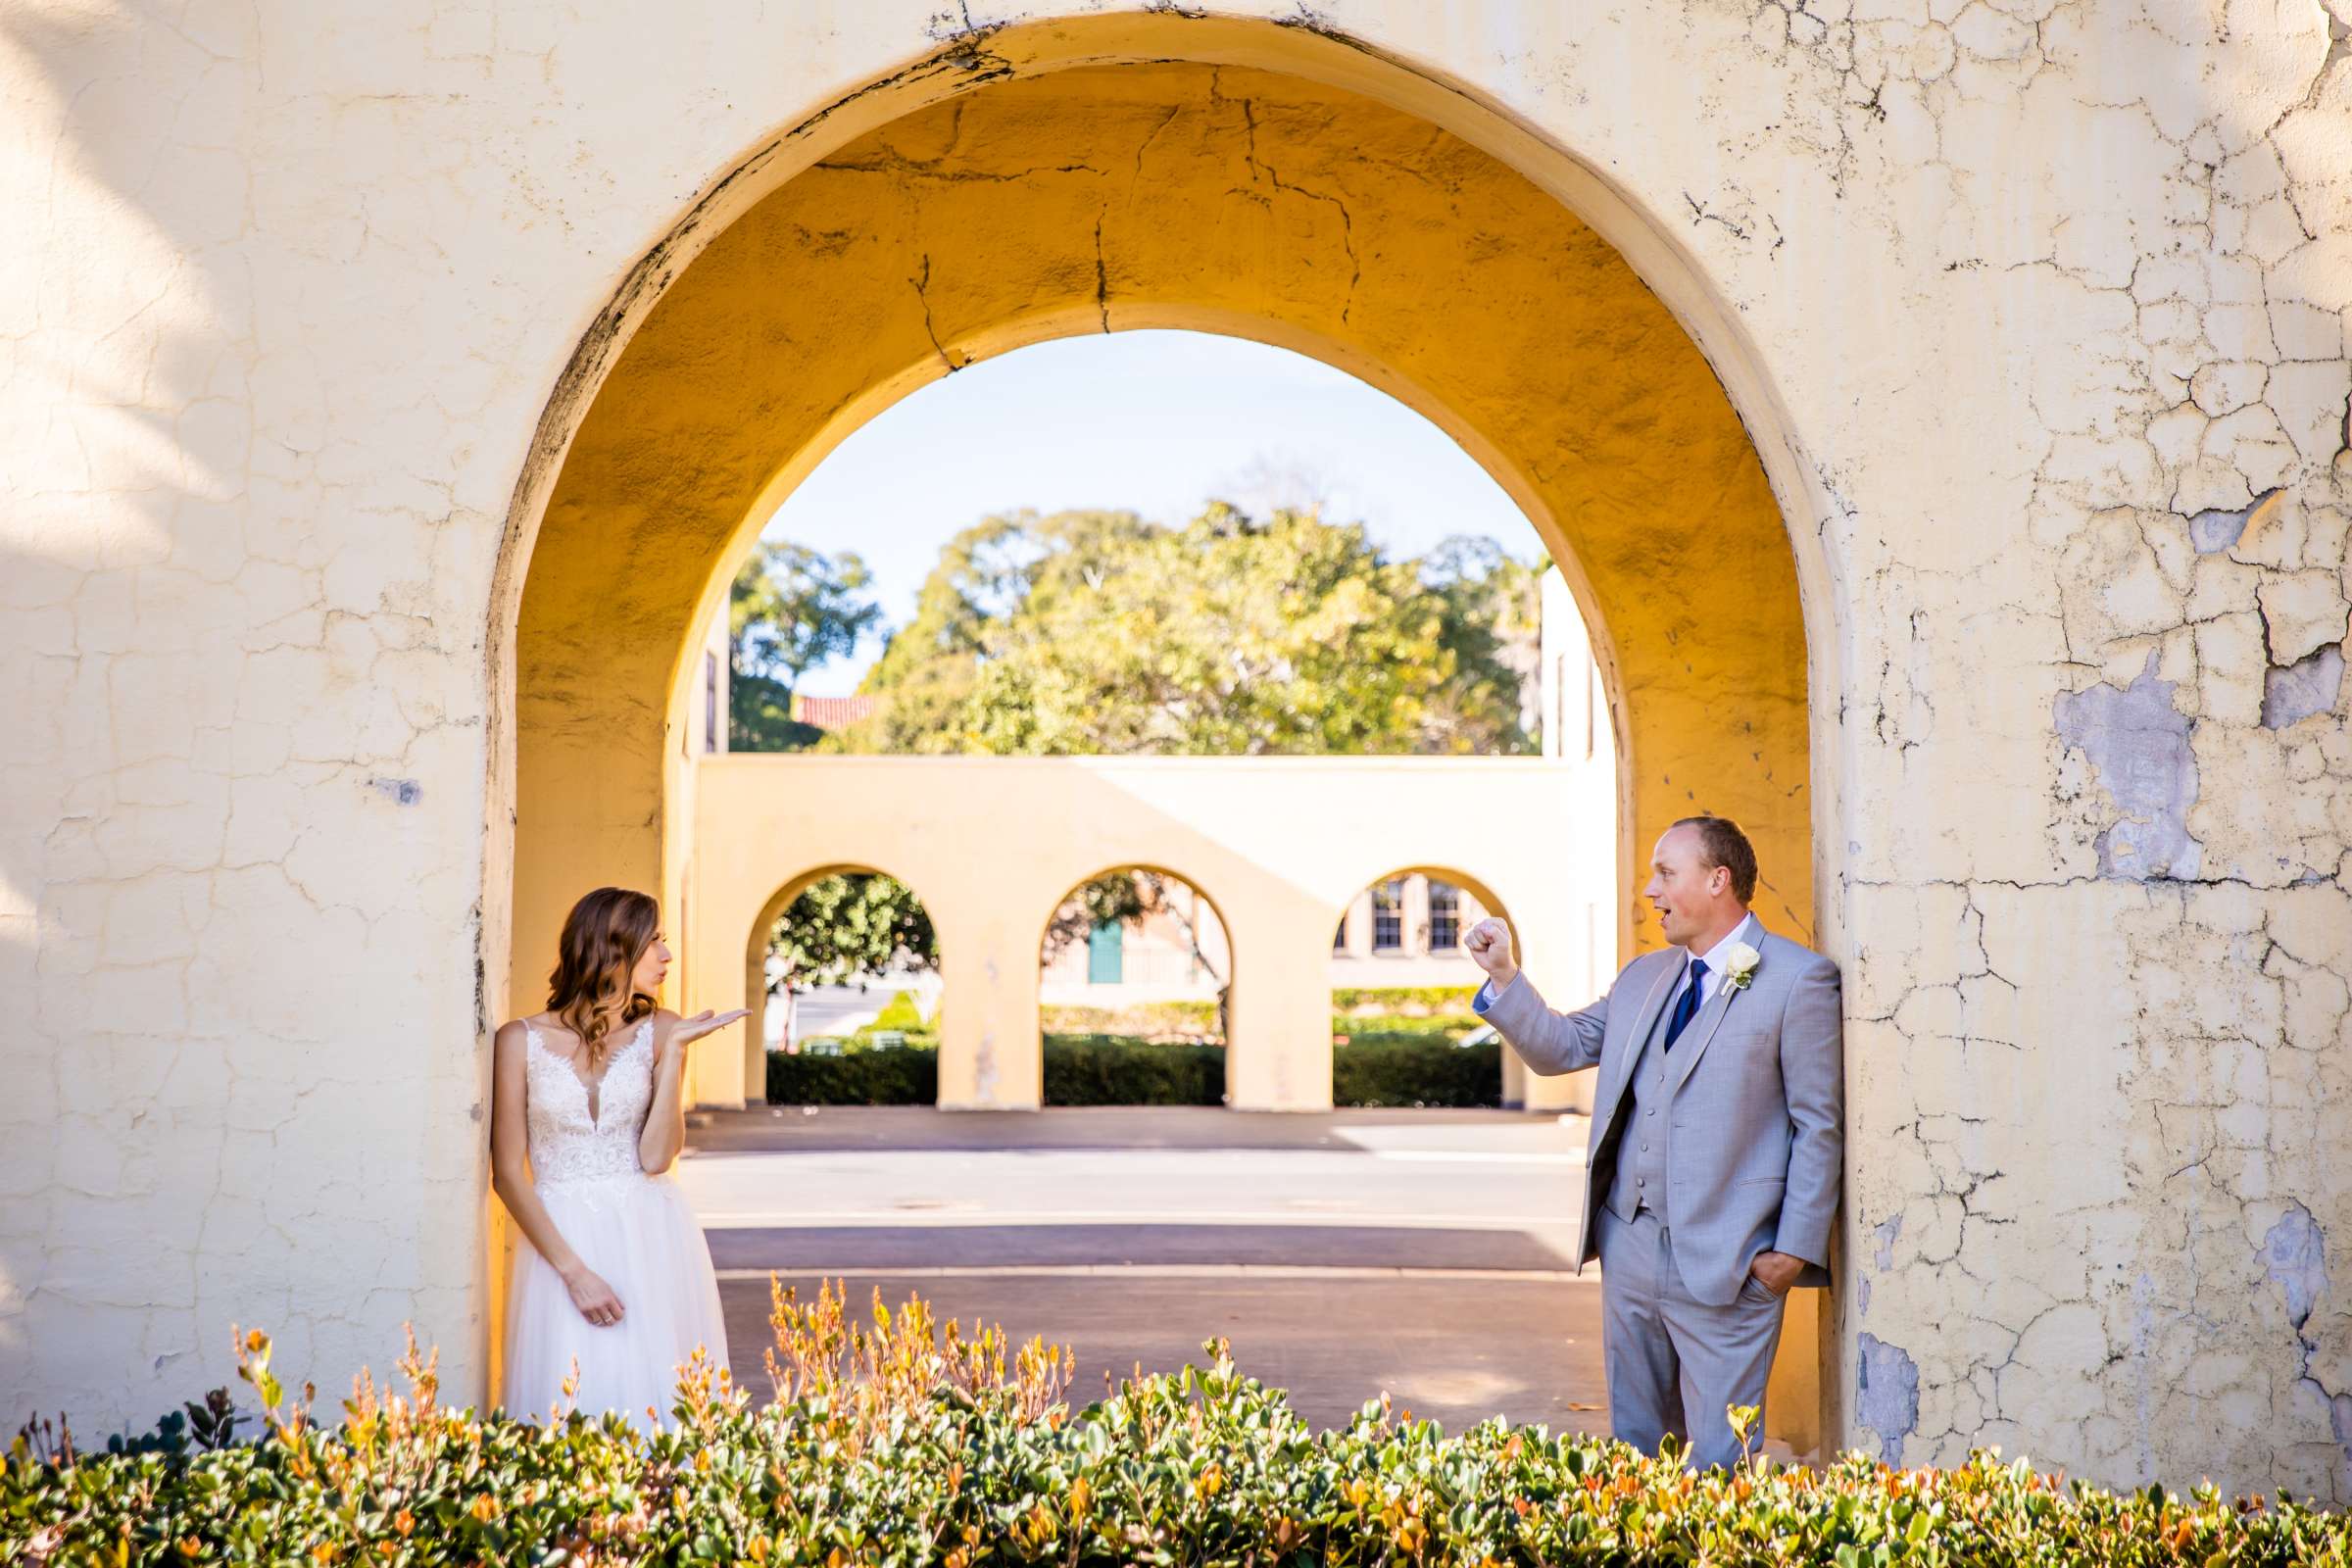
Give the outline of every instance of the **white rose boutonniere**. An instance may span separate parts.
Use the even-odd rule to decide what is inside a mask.
[[[1726,985],[1737,992],[1747,988],[1760,961],[1760,954],[1751,946],[1740,942],[1730,948],[1725,956],[1723,972]]]

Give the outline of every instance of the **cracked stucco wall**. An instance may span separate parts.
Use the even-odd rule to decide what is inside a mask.
[[[1984,1441],[2109,1479],[2217,1479],[2352,1501],[2352,1304],[2339,1290],[2352,1219],[2346,976],[2352,976],[2352,759],[2341,675],[2351,470],[2345,308],[2352,305],[2352,77],[2341,7],[1967,6],[1758,14],[1764,38],[1803,54],[1845,104],[1822,149],[1850,200],[1858,178],[1930,197],[1923,223],[1890,212],[1859,226],[1987,341],[1968,346],[1937,327],[1854,390],[1857,409],[1895,409],[1931,374],[1952,421],[1911,464],[1824,465],[1854,518],[1895,506],[1910,522],[1849,535],[1857,736],[1844,915],[1856,1123],[1854,1291],[1856,1423],[1889,1457],[1945,1458]],[[1924,497],[1967,462],[1988,470],[1949,500]],[[2022,133],[2049,152],[2005,172]],[[1916,1398],[1887,1393],[1897,1371],[1917,1364]],[[2279,1236],[2291,1233],[2294,1272],[2280,1283]]]
[[[2215,1480],[2352,1501],[2352,748],[2342,665],[2352,505],[2352,22],[2341,1],[1689,0],[1597,13],[1530,4],[1284,4],[1230,6],[1469,86],[1597,170],[1688,256],[1759,369],[1804,483],[1782,485],[1815,627],[1814,756],[1819,939],[1846,967],[1853,1167],[1832,1353],[1838,1433],[1914,1463],[1988,1442],[2101,1480]],[[0,1063],[0,1401],[140,1420],[226,1375],[226,1323],[263,1321],[323,1389],[394,1346],[404,1317],[446,1346],[455,1391],[482,1375],[481,1027],[506,999],[477,932],[503,835],[502,690],[486,650],[510,504],[551,391],[622,276],[744,149],[963,34],[964,15],[889,0],[852,10],[432,5],[404,20],[287,7],[17,7],[0,26],[0,180],[19,241],[0,253],[0,679],[13,745],[0,762],[0,977],[23,1002]],[[1054,9],[972,4],[979,31]],[[1145,19],[1182,58],[1182,17]]]

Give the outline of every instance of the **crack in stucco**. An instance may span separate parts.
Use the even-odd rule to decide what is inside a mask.
[[[2283,1296],[2289,1325],[2295,1336],[2300,1359],[2300,1382],[2310,1389],[2328,1411],[2332,1432],[2343,1452],[2347,1476],[2352,1476],[2352,1390],[2330,1390],[2313,1370],[2313,1358],[2320,1348],[2313,1335],[2306,1332],[2318,1302],[2327,1296],[2328,1285],[2325,1237],[2314,1215],[2299,1201],[2291,1201],[2264,1236],[2261,1258],[2265,1271]]]
[[[1222,94],[1222,73],[1212,73],[1210,79],[1211,103],[1238,105],[1244,121],[1245,160],[1254,181],[1261,179],[1278,193],[1288,193],[1330,206],[1337,212],[1341,224],[1340,241],[1350,268],[1347,296],[1341,308],[1341,321],[1349,321],[1357,289],[1362,281],[1362,265],[1355,246],[1352,214],[1344,198],[1286,180],[1270,163],[1261,158],[1258,146],[1257,105],[1249,97],[1227,98]]]
[[[943,344],[939,336],[928,293],[932,264],[930,255],[926,252],[919,257],[918,271],[910,280],[921,306],[923,328],[932,348],[947,373],[952,374],[962,368],[966,361],[957,359]]]

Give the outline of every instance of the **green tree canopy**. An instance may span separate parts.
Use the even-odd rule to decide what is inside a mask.
[[[770,990],[837,984],[862,976],[877,975],[898,964],[919,971],[937,967],[938,942],[929,915],[910,889],[889,876],[866,872],[846,872],[825,877],[807,888],[779,918],[769,940],[769,956],[780,964],[769,980]]]
[[[877,625],[881,609],[864,596],[871,574],[855,552],[831,556],[793,542],[763,540],[736,576],[730,594],[730,749],[741,751],[800,750],[812,746],[822,732],[792,718],[792,693],[809,669],[851,653],[860,636]]]
[[[951,541],[921,592],[914,620],[896,634],[863,685],[885,699],[874,717],[825,744],[850,751],[1019,755],[1142,754],[1242,755],[1524,753],[1535,746],[1521,719],[1521,673],[1532,665],[1534,572],[1487,540],[1453,540],[1424,560],[1387,561],[1360,525],[1329,524],[1311,512],[1281,510],[1261,521],[1220,503],[1184,526],[1159,526],[1127,512],[1022,513],[989,518]]]

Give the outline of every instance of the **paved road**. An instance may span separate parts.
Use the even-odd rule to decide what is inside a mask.
[[[770,1271],[809,1294],[819,1277],[845,1278],[854,1297],[924,1295],[946,1318],[1002,1323],[1017,1340],[1035,1334],[1074,1349],[1081,1399],[1101,1390],[1104,1373],[1170,1369],[1200,1358],[1201,1340],[1225,1336],[1246,1372],[1290,1390],[1295,1406],[1317,1424],[1339,1424],[1385,1390],[1401,1405],[1455,1429],[1494,1414],[1563,1428],[1606,1428],[1598,1355],[1597,1276],[1574,1277],[1572,1216],[1583,1193],[1582,1123],[1497,1112],[1346,1111],[1312,1116],[1252,1115],[1212,1109],[1054,1109],[1025,1115],[791,1107],[701,1117],[681,1176],[708,1227],[727,1313],[731,1356],[759,1387]]]

